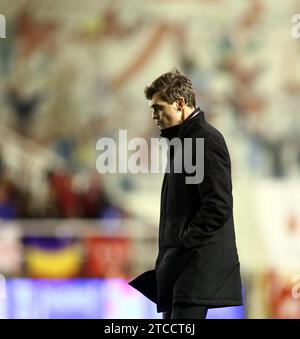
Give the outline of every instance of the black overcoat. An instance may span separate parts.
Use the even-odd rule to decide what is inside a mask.
[[[159,250],[154,269],[143,273],[128,283],[157,304],[157,312],[168,311],[174,302],[181,302],[193,304],[204,305],[210,308],[242,305],[242,289],[239,259],[236,244],[233,215],[233,206],[230,156],[224,139],[221,133],[205,120],[204,112],[198,107],[182,124],[161,130],[161,136],[166,138],[170,143],[176,136],[184,143],[187,137],[192,139],[191,147],[180,152],[173,147],[169,147],[168,158],[171,167],[164,176],[161,194],[161,205],[159,231]],[[190,153],[196,166],[204,165],[204,174],[203,179],[200,183],[188,184],[185,179],[189,176],[193,175],[184,170],[180,173],[174,169],[175,160],[180,156],[183,164],[184,155]],[[201,165],[196,161],[196,138],[204,138],[204,154]]]

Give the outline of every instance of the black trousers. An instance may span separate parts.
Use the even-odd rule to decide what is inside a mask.
[[[163,319],[205,319],[207,314],[208,309],[206,306],[189,304],[179,303],[175,303],[171,308],[171,309],[165,312],[163,312]]]

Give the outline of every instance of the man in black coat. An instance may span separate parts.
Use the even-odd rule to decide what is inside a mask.
[[[208,308],[242,305],[240,266],[236,245],[233,216],[233,206],[230,157],[223,135],[205,120],[204,112],[195,103],[195,93],[191,81],[176,69],[162,75],[144,90],[153,112],[152,116],[161,130],[161,136],[169,143],[167,171],[164,176],[161,194],[161,206],[159,230],[159,250],[154,269],[144,273],[128,283],[157,304],[157,312],[163,312],[163,319],[205,318]],[[195,176],[183,166],[185,159],[190,159],[195,165]],[[180,141],[181,149],[172,145],[174,140]],[[198,171],[202,174],[200,180],[194,180]],[[192,140],[188,147],[183,146],[188,139]],[[204,147],[198,149],[199,141],[204,142]],[[182,171],[177,171],[181,164]]]

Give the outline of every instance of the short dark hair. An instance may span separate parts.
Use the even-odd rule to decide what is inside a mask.
[[[184,98],[187,106],[196,108],[195,95],[195,91],[192,84],[191,80],[183,74],[176,68],[171,71],[163,74],[153,81],[151,85],[146,87],[144,91],[145,95],[148,100],[151,100],[155,93],[159,92],[161,99],[171,104],[175,101],[180,97]]]

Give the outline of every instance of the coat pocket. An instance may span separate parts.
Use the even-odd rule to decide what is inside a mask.
[[[166,246],[171,247],[176,247],[179,243],[187,226],[189,223],[189,218],[186,216],[167,216],[165,227],[164,242]]]
[[[185,232],[188,227],[189,224],[191,219],[189,216],[188,216],[184,217],[184,218],[182,222],[178,233],[177,242],[179,244],[184,235]]]

